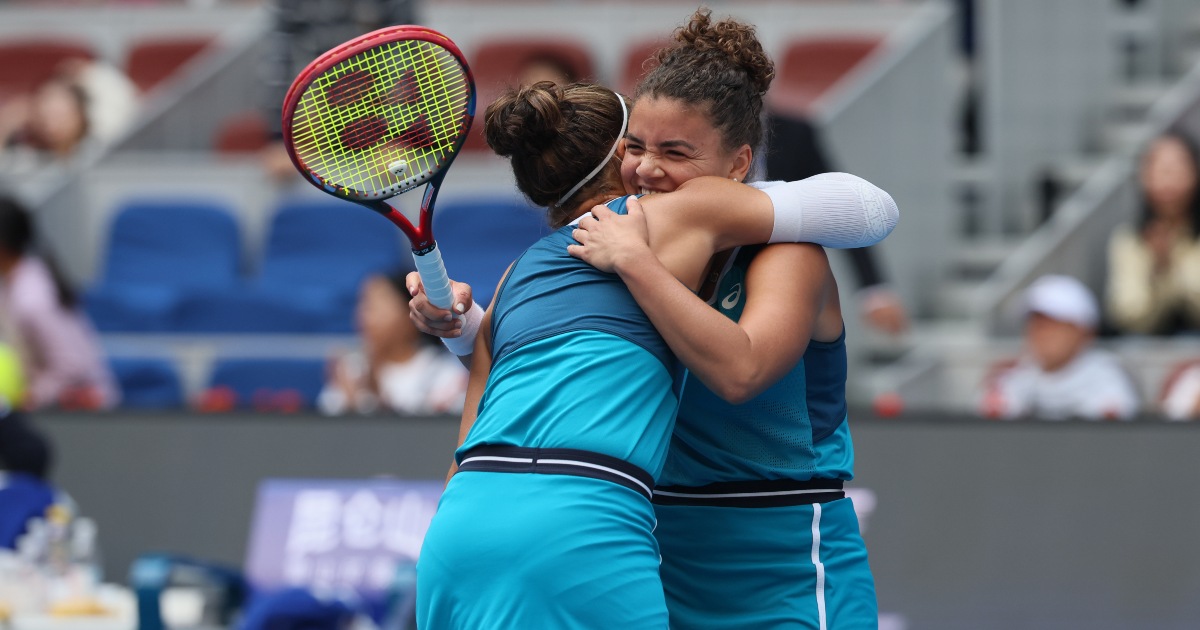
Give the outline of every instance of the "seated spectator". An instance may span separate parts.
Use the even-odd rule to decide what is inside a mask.
[[[1139,175],[1139,186],[1142,197],[1142,211],[1136,227],[1126,226],[1117,229],[1110,238],[1108,259],[1107,308],[1111,323],[1119,332],[1143,334],[1170,334],[1186,330],[1200,331],[1200,262],[1200,193],[1198,189],[1200,156],[1194,143],[1181,133],[1169,133],[1153,141],[1142,157]]]
[[[126,128],[136,110],[137,92],[131,81],[117,70],[104,63],[81,60],[70,60],[63,65],[55,76],[41,86],[31,95],[14,99],[0,109],[0,154],[7,169],[26,170],[48,163],[71,158],[86,142],[109,142]]]
[[[86,96],[85,111],[89,138],[102,142],[109,142],[115,139],[128,128],[135,118],[139,105],[138,89],[131,79],[120,70],[107,63],[75,59],[65,63],[61,70],[63,75],[81,88]]]
[[[529,57],[522,62],[516,73],[516,81],[518,85],[525,86],[540,82],[546,81],[559,85],[566,85],[578,81],[580,78],[567,62],[555,55],[547,52]]]
[[[16,200],[0,198],[0,278],[4,281],[0,294],[0,316],[7,322],[10,334],[15,338],[8,340],[18,351],[27,385],[24,407],[35,409],[54,406],[95,409],[113,407],[118,401],[118,391],[94,330],[78,305],[73,291],[47,261],[32,252],[35,239],[32,218]]]
[[[362,349],[340,357],[331,364],[330,378],[318,400],[319,408],[326,414],[370,413],[382,410],[403,414],[462,413],[468,374],[465,368],[432,337],[419,332],[409,318],[409,295],[404,285],[405,276],[402,272],[392,275],[375,275],[366,279],[362,285],[356,312],[356,324],[362,339]]]
[[[981,406],[982,413],[990,417],[1013,418],[1029,415],[1051,420],[1078,417],[1090,419],[1128,419],[1140,410],[1139,396],[1131,380],[1114,356],[1093,346],[1100,315],[1092,292],[1075,278],[1059,275],[1047,275],[1036,280],[1026,291],[1024,304],[1025,316],[1024,351],[1014,366],[996,375],[986,387]]]

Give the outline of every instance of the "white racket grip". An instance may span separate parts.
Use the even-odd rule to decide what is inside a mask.
[[[432,305],[438,308],[450,310],[452,306],[453,296],[449,279],[440,252],[435,243],[433,249],[422,255],[414,253],[414,262],[429,300]]]

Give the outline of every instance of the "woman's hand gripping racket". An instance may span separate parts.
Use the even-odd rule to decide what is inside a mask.
[[[306,67],[294,81],[285,98],[282,123],[285,145],[295,166],[311,183],[333,196],[355,202],[379,212],[403,230],[411,242],[415,262],[431,304],[449,310],[452,299],[450,283],[432,232],[433,206],[445,174],[464,143],[473,117],[476,97],[473,79],[464,57],[449,37],[420,26],[395,26],[368,33],[326,52]],[[386,201],[421,185],[426,184],[416,225]]]

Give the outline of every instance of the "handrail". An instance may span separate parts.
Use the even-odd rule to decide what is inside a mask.
[[[172,80],[172,89],[159,90],[152,99],[143,103],[136,115],[137,120],[112,139],[102,144],[85,144],[69,162],[61,164],[50,164],[36,172],[28,174],[29,182],[11,182],[20,192],[23,199],[30,207],[39,208],[66,191],[87,173],[115,153],[141,130],[166,113],[187,95],[238,61],[268,27],[267,12],[264,8],[248,12],[248,19],[233,21],[228,28],[220,32],[211,52],[203,55],[204,62],[190,72]]]
[[[208,63],[193,72],[176,77],[169,91],[165,91],[147,105],[138,123],[132,126],[112,145],[114,151],[122,151],[142,133],[171,113],[188,96],[196,93],[237,63],[244,62],[248,53],[261,42],[263,35],[270,30],[270,15],[267,9],[261,8],[251,13],[248,18],[235,24],[220,34],[220,42]],[[252,63],[261,63],[256,58]]]
[[[1200,103],[1200,64],[1198,64],[1153,104],[1146,117],[1146,123],[1138,135],[1138,142],[1117,150],[1105,160],[1055,212],[1051,219],[1037,229],[1018,246],[980,286],[972,315],[987,324],[988,330],[995,331],[1001,327],[1002,306],[1034,278],[1042,261],[1089,221],[1107,199],[1115,194],[1132,176],[1137,149],[1178,122],[1189,109]]]

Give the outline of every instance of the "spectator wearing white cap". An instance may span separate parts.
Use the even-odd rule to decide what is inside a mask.
[[[1075,278],[1062,275],[1047,275],[1036,280],[1027,290],[1024,297],[1025,343],[1022,355],[1013,367],[996,376],[988,385],[981,402],[981,412],[992,417],[1011,418],[1030,416],[1054,420],[1075,417],[1091,419],[1127,419],[1136,414],[1140,406],[1139,396],[1129,376],[1113,355],[1093,346],[1099,319],[1097,300],[1090,290]]]

